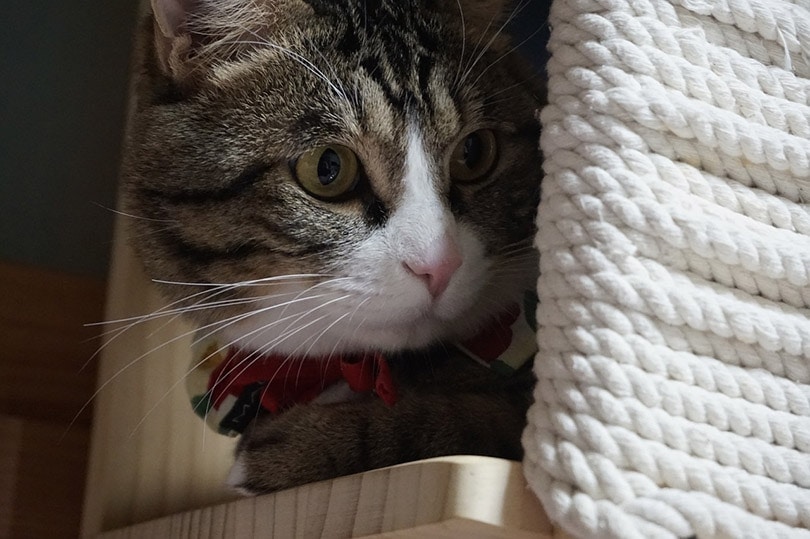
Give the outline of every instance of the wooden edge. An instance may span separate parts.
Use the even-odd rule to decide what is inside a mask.
[[[247,498],[177,514],[101,534],[101,539],[178,538],[283,538],[300,537],[341,538],[356,537],[425,538],[475,537],[507,538],[552,537],[552,527],[538,500],[525,484],[520,463],[495,458],[472,456],[452,456],[420,461],[315,483],[268,495]]]

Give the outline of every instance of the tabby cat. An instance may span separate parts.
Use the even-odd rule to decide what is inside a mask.
[[[136,215],[131,236],[150,276],[163,282],[166,295],[184,307],[191,319],[233,346],[262,353],[282,354],[292,362],[329,361],[341,354],[379,352],[387,357],[399,397],[389,406],[372,394],[298,405],[275,416],[259,416],[242,436],[229,482],[243,492],[265,492],[414,459],[450,454],[482,454],[517,459],[533,375],[527,367],[506,378],[467,359],[450,344],[474,335],[535,286],[537,261],[530,244],[539,192],[538,109],[542,94],[532,73],[518,60],[503,29],[511,12],[502,0],[152,0],[152,13],[142,26],[133,105],[124,158],[125,211]]]

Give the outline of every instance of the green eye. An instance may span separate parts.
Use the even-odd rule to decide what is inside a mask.
[[[481,178],[491,171],[497,159],[497,139],[491,130],[483,129],[471,133],[458,144],[451,155],[450,164],[450,175],[452,179],[461,182],[472,182]]]
[[[307,152],[300,156],[294,163],[294,173],[299,184],[309,193],[319,198],[332,199],[340,197],[350,192],[356,187],[359,177],[359,168],[357,156],[353,151],[343,145],[336,145],[321,146]]]

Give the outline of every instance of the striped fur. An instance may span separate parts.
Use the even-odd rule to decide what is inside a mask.
[[[125,211],[138,217],[132,223],[134,243],[152,278],[179,283],[164,286],[167,295],[188,311],[188,315],[231,341],[251,349],[284,353],[297,360],[343,352],[377,349],[390,353],[418,350],[473,333],[534,283],[536,263],[529,247],[539,190],[536,110],[542,97],[539,86],[514,53],[502,28],[508,14],[498,2],[479,0],[197,0],[153,0],[154,16],[142,24],[134,106],[124,160]],[[310,195],[294,180],[291,164],[309,149],[326,144],[341,144],[356,152],[363,170],[352,196],[329,202]],[[499,161],[485,178],[471,184],[450,181],[447,162],[456,145],[479,128],[495,132]],[[448,241],[463,260],[440,297],[431,297],[423,281],[408,268],[430,258],[440,236]],[[211,285],[209,296],[188,283]],[[413,172],[416,157],[424,164]]]

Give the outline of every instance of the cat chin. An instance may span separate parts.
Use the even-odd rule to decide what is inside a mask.
[[[360,328],[330,327],[328,322],[323,322],[321,327],[312,327],[313,333],[320,334],[318,341],[313,343],[310,334],[295,335],[278,344],[275,334],[265,336],[256,334],[254,330],[246,331],[233,328],[222,331],[223,340],[247,350],[262,350],[268,353],[288,355],[298,357],[317,357],[321,356],[360,353],[371,351],[379,351],[384,353],[423,348],[455,336],[461,333],[444,324],[438,324],[434,321],[423,320],[417,323],[386,323],[372,327],[367,325]]]
[[[377,328],[368,327],[356,333],[353,346],[359,350],[376,350],[384,352],[392,352],[421,349],[441,341],[447,340],[448,335],[454,333],[438,328],[434,325],[416,325],[402,326],[391,325]]]
[[[222,331],[223,340],[248,350],[262,350],[267,353],[280,354],[298,357],[313,357],[360,353],[375,351],[386,353],[423,349],[441,342],[459,341],[470,337],[491,318],[491,312],[473,308],[449,320],[441,318],[434,313],[424,313],[420,316],[387,319],[368,317],[360,324],[350,322],[345,324],[333,323],[340,315],[331,316],[298,332],[293,331],[290,336],[280,342],[275,331],[260,332],[253,326],[230,327]],[[312,339],[312,335],[318,335],[317,341]]]

